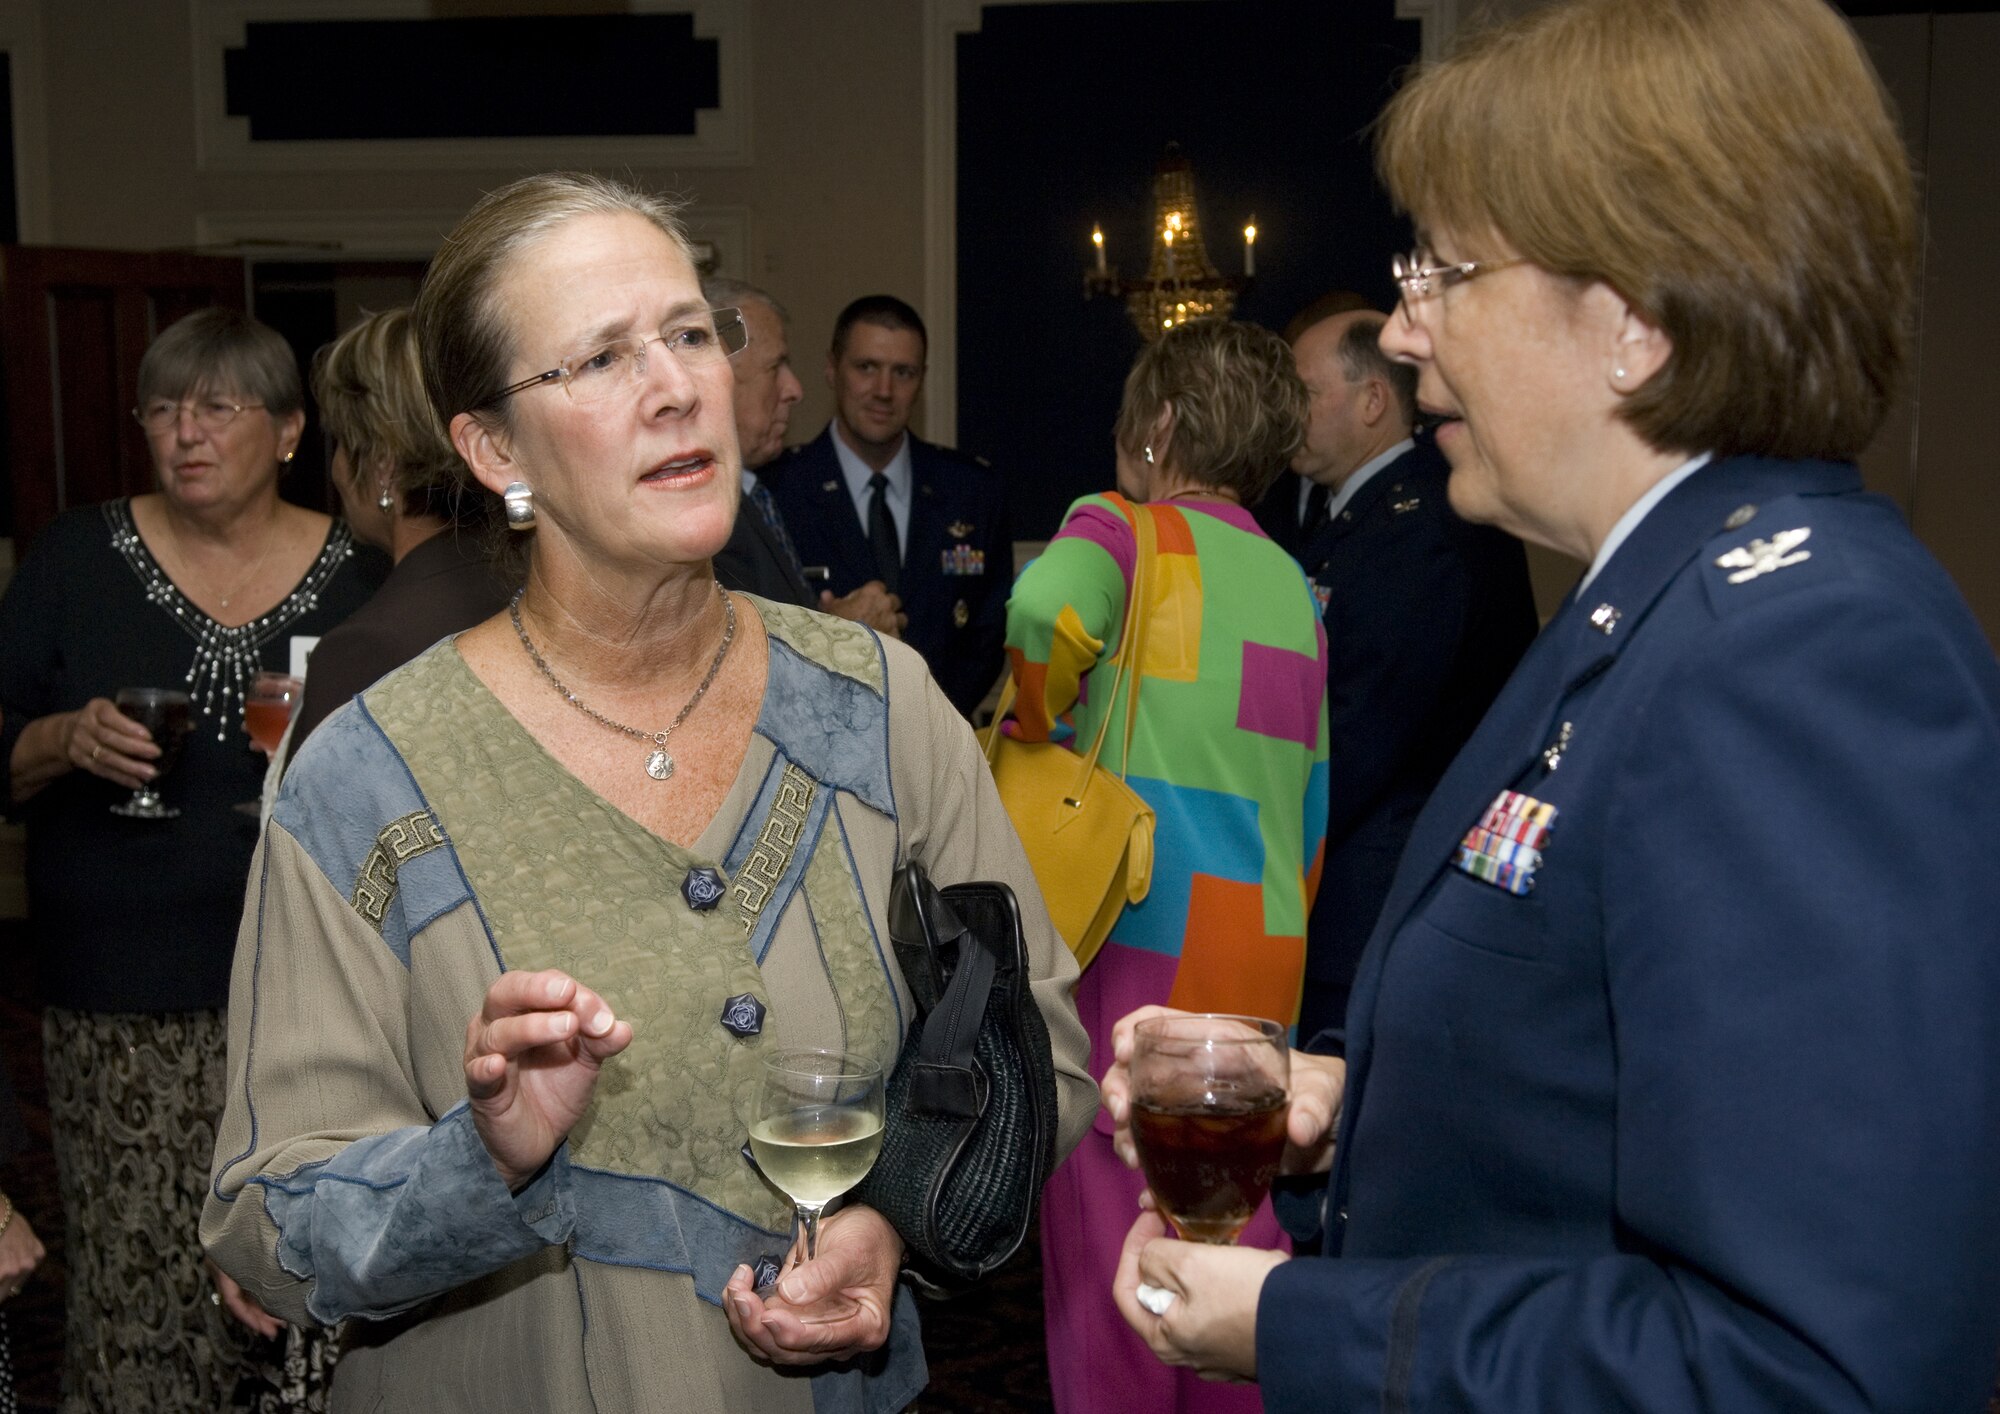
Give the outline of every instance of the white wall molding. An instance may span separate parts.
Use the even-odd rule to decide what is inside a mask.
[[[358,141],[250,141],[248,120],[226,114],[224,52],[242,46],[250,22],[431,18],[429,0],[190,0],[197,171],[204,173],[266,173],[312,171],[477,171],[587,168],[595,170],[735,167],[753,164],[751,0],[625,0],[632,14],[693,13],[696,37],[718,39],[720,109],[698,111],[695,135],[682,137],[403,139]]]
[[[252,260],[333,261],[360,260],[428,260],[465,212],[462,208],[421,210],[217,211],[196,216],[195,242],[206,250],[225,246],[230,252]],[[752,218],[747,206],[702,203],[689,207],[683,217],[693,243],[711,249],[721,270],[739,275],[748,268]]]
[[[1460,5],[1459,0],[1396,0],[1395,11],[1396,18],[1418,21],[1422,27],[1420,55],[1428,63],[1441,58],[1448,52],[1458,26]]]
[[[51,174],[46,73],[46,43],[38,0],[5,0],[0,3],[0,48],[9,56],[16,196],[20,242],[46,244],[52,242]]]
[[[419,211],[347,209],[318,211],[222,211],[198,214],[195,222],[196,244],[206,250],[221,247],[252,259],[329,260],[356,259],[428,259],[464,211],[442,209]]]
[[[957,325],[956,214],[958,175],[957,140],[957,38],[981,30],[985,10],[1003,5],[1050,2],[1046,0],[925,0],[923,47],[924,149],[923,157],[924,305],[921,311],[930,333],[928,370],[925,381],[924,428],[929,440],[952,443],[957,436]],[[1418,20],[1422,26],[1422,54],[1427,60],[1443,52],[1456,23],[1459,0],[1396,0],[1397,17]],[[1117,0],[1056,0],[1060,3],[1121,3]]]

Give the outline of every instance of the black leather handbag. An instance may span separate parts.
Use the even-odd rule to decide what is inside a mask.
[[[938,889],[914,862],[897,874],[888,915],[892,944],[918,1010],[886,1088],[884,1144],[878,1161],[853,1196],[881,1212],[905,1239],[907,1267],[920,1286],[933,1294],[950,1294],[990,1274],[1019,1250],[1055,1158],[1057,1095],[1049,1035],[1030,990],[1030,973],[1017,900],[1006,884],[980,881]]]

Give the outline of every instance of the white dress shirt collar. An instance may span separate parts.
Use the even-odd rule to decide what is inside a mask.
[[[887,481],[886,500],[897,530],[899,547],[906,553],[913,472],[910,450],[912,438],[905,432],[896,453],[882,471]],[[866,531],[872,494],[871,481],[876,472],[848,447],[836,423],[830,425],[830,437],[861,526]]]
[[[1626,511],[1614,524],[1584,576],[1578,583],[1576,594],[1581,594],[1650,511],[1676,487],[1712,460],[1712,453],[1702,453],[1688,460],[1659,480]]]
[[[1351,473],[1339,490],[1329,498],[1326,513],[1328,520],[1336,518],[1365,485],[1391,463],[1415,447],[1413,439],[1406,438],[1368,461]]]

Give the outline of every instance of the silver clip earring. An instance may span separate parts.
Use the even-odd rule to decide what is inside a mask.
[[[506,520],[510,530],[525,531],[533,528],[536,520],[532,489],[524,482],[516,481],[508,484],[503,493]]]
[[[1155,463],[1155,458],[1153,450],[1149,444],[1143,448],[1143,458],[1146,463],[1150,465]]]
[[[378,509],[387,512],[393,509],[394,501],[389,489],[385,486],[379,494],[377,502]]]

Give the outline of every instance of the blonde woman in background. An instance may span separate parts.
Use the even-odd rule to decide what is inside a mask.
[[[1129,759],[1120,729],[1110,731],[1102,760],[1156,811],[1151,892],[1125,909],[1078,986],[1078,1010],[1091,1037],[1093,1074],[1111,1066],[1113,1022],[1148,1002],[1295,1022],[1304,971],[1306,923],[1327,820],[1326,639],[1299,565],[1267,537],[1248,510],[1303,442],[1307,398],[1286,344],[1274,333],[1246,323],[1198,319],[1145,346],[1129,374],[1113,439],[1118,491],[1076,501],[1045,553],[1023,571],[1007,607],[1007,644],[1019,692],[1016,729],[1027,740],[1047,739],[1063,715],[1072,718],[1076,742],[1091,743],[1103,722],[1124,723],[1129,695],[1138,693]],[[1143,1183],[1116,1158],[1106,1117],[1047,1183],[1041,1217],[1049,1355],[1055,1405],[1060,1414],[1236,1414],[1257,1409],[1257,1391],[1205,1382],[1158,1365],[1104,1299]],[[1150,519],[1156,551],[1147,569],[1142,664],[1119,679],[1128,648],[1119,640],[1139,554],[1138,517]],[[1241,1240],[1259,1248],[1285,1242],[1268,1209],[1259,1209]]]
[[[497,499],[469,486],[463,467],[424,395],[419,356],[408,309],[369,315],[318,354],[312,368],[313,389],[330,446],[331,472],[347,520],[358,538],[390,553],[395,567],[371,600],[315,646],[302,704],[291,729],[292,751],[338,706],[443,637],[469,627],[503,610],[514,586],[498,564],[501,530]]]

